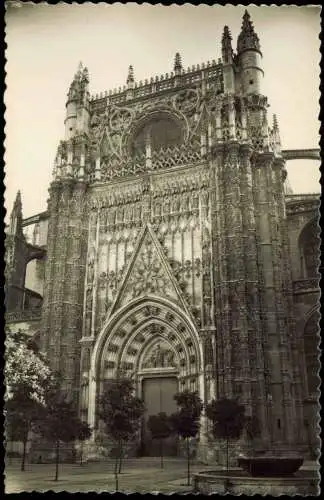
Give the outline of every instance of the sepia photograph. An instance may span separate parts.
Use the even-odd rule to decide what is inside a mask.
[[[321,275],[319,211],[320,207],[320,6],[160,5],[130,3],[61,3],[5,1],[5,237],[5,308],[4,401],[5,493],[33,492],[93,492],[316,496],[320,496],[320,279]]]

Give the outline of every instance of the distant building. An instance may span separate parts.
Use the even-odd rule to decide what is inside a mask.
[[[81,416],[100,431],[97,406],[106,381],[115,377],[119,369],[134,377],[138,394],[145,398],[149,414],[174,411],[173,393],[186,389],[197,390],[204,402],[221,397],[238,397],[251,415],[258,415],[262,430],[260,448],[300,450],[307,454],[315,452],[318,387],[319,245],[318,212],[320,196],[291,194],[286,178],[285,161],[294,158],[320,158],[317,150],[282,151],[276,117],[270,124],[267,115],[268,99],[262,95],[262,69],[259,39],[246,11],[234,54],[230,30],[225,26],[222,38],[222,59],[184,69],[178,53],[171,73],[136,83],[132,66],[124,88],[90,97],[88,69],[80,67],[72,82],[66,104],[65,137],[59,144],[46,212],[23,221],[20,194],[15,201],[7,237],[7,323],[9,329],[26,329],[40,341],[55,368],[63,373],[65,389],[78,403]],[[206,439],[207,422],[203,417],[199,446],[201,455],[216,447]],[[144,453],[150,453],[149,439],[144,425],[142,435]]]

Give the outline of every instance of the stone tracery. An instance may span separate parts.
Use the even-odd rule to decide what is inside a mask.
[[[266,113],[267,101],[254,86],[254,92],[246,92],[244,76],[240,68],[232,75],[241,91],[235,97],[236,87],[231,88],[230,66],[215,65],[172,76],[87,102],[85,130],[64,141],[59,145],[50,205],[53,233],[50,249],[56,257],[59,277],[68,276],[68,271],[73,265],[73,287],[65,278],[53,283],[54,267],[49,272],[51,298],[45,308],[47,317],[44,328],[48,337],[51,325],[55,325],[50,345],[59,361],[60,340],[69,336],[72,350],[78,341],[73,322],[83,297],[82,346],[90,344],[93,351],[89,388],[95,378],[95,396],[101,391],[100,380],[115,377],[118,367],[136,375],[142,370],[174,369],[184,385],[191,379],[203,396],[209,398],[213,381],[218,384],[217,394],[231,395],[238,391],[246,405],[256,404],[264,424],[271,419],[271,411],[284,414],[288,439],[291,439],[290,423],[292,408],[302,408],[296,392],[289,401],[289,383],[284,376],[289,370],[288,342],[294,337],[291,307],[287,298],[290,293],[289,263],[284,261],[287,248],[284,230],[283,166],[277,120],[269,128]],[[131,147],[137,134],[160,115],[178,123],[182,134],[147,144],[141,136],[134,153]],[[266,406],[272,392],[270,366],[279,380],[285,409]],[[148,241],[138,248],[139,235],[147,224],[151,225],[156,246],[153,252]],[[79,252],[81,236],[78,225],[88,234],[88,254],[86,258],[86,243]],[[269,346],[276,335],[283,351],[276,358],[274,346]],[[74,190],[76,185],[84,185],[86,193],[81,199]],[[153,354],[159,344],[171,350]],[[70,231],[69,218],[76,210],[77,214]],[[298,375],[298,364],[293,356],[293,373]],[[69,98],[75,99],[79,90],[73,87]],[[89,389],[91,413],[94,407],[93,393]],[[65,289],[73,302],[63,301]],[[314,274],[314,257],[307,267]],[[69,326],[61,332],[63,316]],[[311,288],[308,280],[298,286]],[[58,209],[52,201],[57,192]],[[130,302],[135,306],[132,311],[126,309]],[[287,311],[287,321],[282,320],[283,311]],[[80,264],[76,263],[76,255],[81,255]]]

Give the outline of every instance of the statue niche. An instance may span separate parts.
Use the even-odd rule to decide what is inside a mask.
[[[151,368],[176,368],[175,356],[174,352],[166,346],[161,346],[161,344],[158,344],[150,351],[148,356],[145,360],[142,367],[146,369]]]

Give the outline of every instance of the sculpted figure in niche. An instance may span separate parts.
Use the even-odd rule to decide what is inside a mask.
[[[92,283],[93,282],[94,274],[94,261],[92,258],[88,263],[88,283]]]
[[[189,209],[189,198],[186,196],[182,196],[181,199],[181,212],[187,212]]]
[[[170,212],[170,200],[169,198],[165,198],[163,206],[163,213],[164,215],[168,215]]]
[[[199,198],[197,193],[193,193],[191,200],[192,209],[194,210],[198,210],[199,208]]]
[[[135,219],[137,220],[141,220],[141,206],[142,205],[138,204],[135,209]]]
[[[155,216],[160,217],[161,215],[161,203],[158,201],[156,201],[155,204]]]

